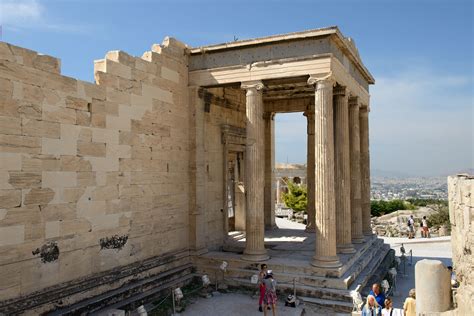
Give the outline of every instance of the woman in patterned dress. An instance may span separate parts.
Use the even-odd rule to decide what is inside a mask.
[[[276,316],[276,304],[277,300],[276,289],[276,282],[273,278],[273,274],[271,270],[268,270],[265,279],[264,278],[263,282],[265,285],[264,306],[264,315],[266,316],[267,314],[267,307],[271,305],[273,316]]]

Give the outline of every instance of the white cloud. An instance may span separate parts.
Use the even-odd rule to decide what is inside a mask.
[[[25,23],[31,23],[35,21],[39,21],[42,17],[44,11],[44,7],[34,0],[24,1],[17,0],[15,1],[2,0],[0,3],[0,23],[4,25],[19,26]]]
[[[73,24],[69,22],[67,23],[58,22],[58,19],[49,15],[46,7],[36,0],[1,0],[0,5],[0,25],[13,32],[20,32],[25,30],[45,31],[63,33],[83,33],[88,30],[82,25]]]

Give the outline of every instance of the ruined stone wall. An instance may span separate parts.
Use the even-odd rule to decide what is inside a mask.
[[[205,144],[207,172],[206,183],[206,207],[207,235],[206,245],[210,249],[215,249],[221,247],[223,243],[224,231],[224,215],[221,211],[224,207],[224,178],[223,169],[224,161],[221,125],[226,124],[238,127],[244,128],[246,123],[245,104],[245,91],[238,88],[215,88],[208,91],[221,100],[226,100],[226,107],[223,103],[211,102],[209,112],[205,113]]]
[[[454,270],[460,283],[456,297],[458,307],[456,311],[458,315],[474,315],[474,310],[473,306],[474,298],[474,205],[474,176],[459,175],[448,177],[449,205],[450,218],[452,230],[451,233]]]
[[[189,139],[188,81],[187,58],[184,45],[168,37],[162,45],[155,45],[139,59],[118,51],[109,52],[104,59],[95,62],[96,85],[60,75],[60,63],[58,59],[0,42],[0,301],[28,294],[50,286],[77,279],[149,258],[188,249]]]

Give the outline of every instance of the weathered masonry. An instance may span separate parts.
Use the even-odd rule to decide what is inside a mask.
[[[389,250],[372,233],[370,225],[369,107],[369,85],[375,81],[362,62],[353,41],[344,37],[336,27],[320,29],[192,49],[170,37],[138,58],[119,51],[108,52],[105,59],[94,61],[95,84],[61,76],[59,59],[0,42],[0,313],[24,313],[96,311],[120,300],[146,299],[173,285],[186,283],[197,273],[209,272],[214,263],[229,255],[229,277],[233,277],[232,266],[245,278],[252,274],[257,263],[267,260],[282,279],[291,277],[284,272],[292,263],[278,261],[278,255],[266,247],[265,228],[274,228],[275,183],[274,172],[274,113],[303,112],[307,118],[308,142],[307,172],[309,221],[305,236],[312,256],[301,257],[294,270],[308,285],[304,293],[345,302],[347,290],[358,284],[364,285],[371,271],[375,271]],[[221,252],[236,230],[245,233],[245,246],[242,254]]]

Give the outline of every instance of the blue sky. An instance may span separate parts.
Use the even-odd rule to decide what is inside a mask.
[[[234,36],[243,39],[335,25],[339,26],[344,35],[354,38],[364,62],[376,79],[376,85],[371,87],[371,158],[372,168],[406,173],[412,175],[431,175],[446,174],[474,167],[473,52],[473,1],[439,0],[297,1],[179,1],[87,1],[0,0],[0,22],[2,26],[2,40],[61,58],[63,74],[89,81],[93,81],[93,60],[102,58],[107,51],[119,49],[141,56],[154,43],[159,43],[169,34],[192,46],[197,46],[234,40]],[[306,162],[306,121],[301,114],[277,115],[277,161]]]

